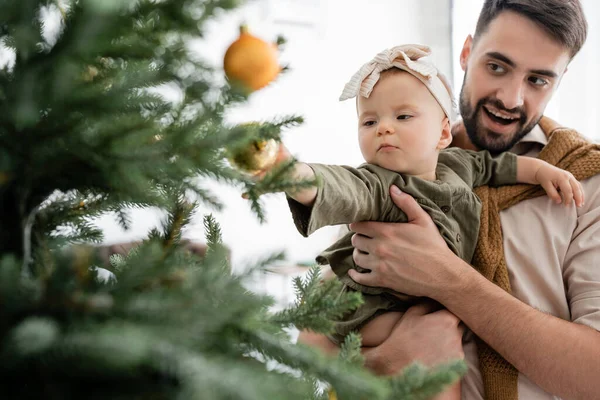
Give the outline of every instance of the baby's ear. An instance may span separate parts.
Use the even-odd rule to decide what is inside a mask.
[[[446,148],[451,144],[453,137],[452,138],[451,126],[450,121],[448,117],[445,117],[442,122],[440,139],[439,140],[437,147],[438,151]]]

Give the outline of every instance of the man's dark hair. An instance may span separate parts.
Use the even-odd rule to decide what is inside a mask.
[[[492,21],[501,13],[505,11],[511,11],[519,14],[531,20],[548,33],[554,39],[569,50],[571,58],[577,54],[586,40],[588,26],[579,0],[485,0],[478,20],[474,37],[475,42],[487,29]]]

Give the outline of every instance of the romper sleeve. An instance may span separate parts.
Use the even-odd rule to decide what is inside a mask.
[[[487,151],[474,151],[455,148],[450,148],[440,152],[440,162],[444,163],[454,170],[467,184],[473,188],[486,185],[493,186],[499,186],[517,183],[517,157],[514,153],[506,152],[493,156]]]
[[[301,234],[306,237],[322,227],[334,225],[347,224],[357,221],[372,220],[377,220],[381,214],[384,201],[388,196],[389,184],[385,183],[380,175],[366,168],[317,164],[308,164],[314,171],[319,182],[316,199],[312,207],[305,206],[288,197],[288,202],[296,227]]]

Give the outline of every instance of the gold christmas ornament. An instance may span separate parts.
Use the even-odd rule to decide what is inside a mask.
[[[254,141],[244,148],[236,151],[228,157],[229,161],[238,169],[252,175],[254,175],[273,166],[276,162],[279,148],[279,143],[272,139],[267,140]]]
[[[229,79],[242,85],[250,92],[261,89],[274,80],[282,69],[278,61],[278,48],[276,43],[269,43],[255,36],[249,34],[246,25],[240,26],[240,36],[228,48],[224,57],[224,70],[226,75]]]
[[[96,67],[92,65],[88,65],[84,72],[82,76],[84,81],[89,82],[93,81],[96,76],[97,76],[99,72],[97,68]]]

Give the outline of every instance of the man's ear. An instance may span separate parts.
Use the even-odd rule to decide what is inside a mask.
[[[445,117],[443,121],[442,122],[442,129],[440,138],[438,142],[437,149],[440,150],[447,148],[451,143],[453,138],[451,130],[451,125],[448,117]]]
[[[463,45],[460,56],[460,64],[463,71],[465,71],[467,67],[468,61],[471,51],[473,43],[473,39],[471,35],[468,35]]]

